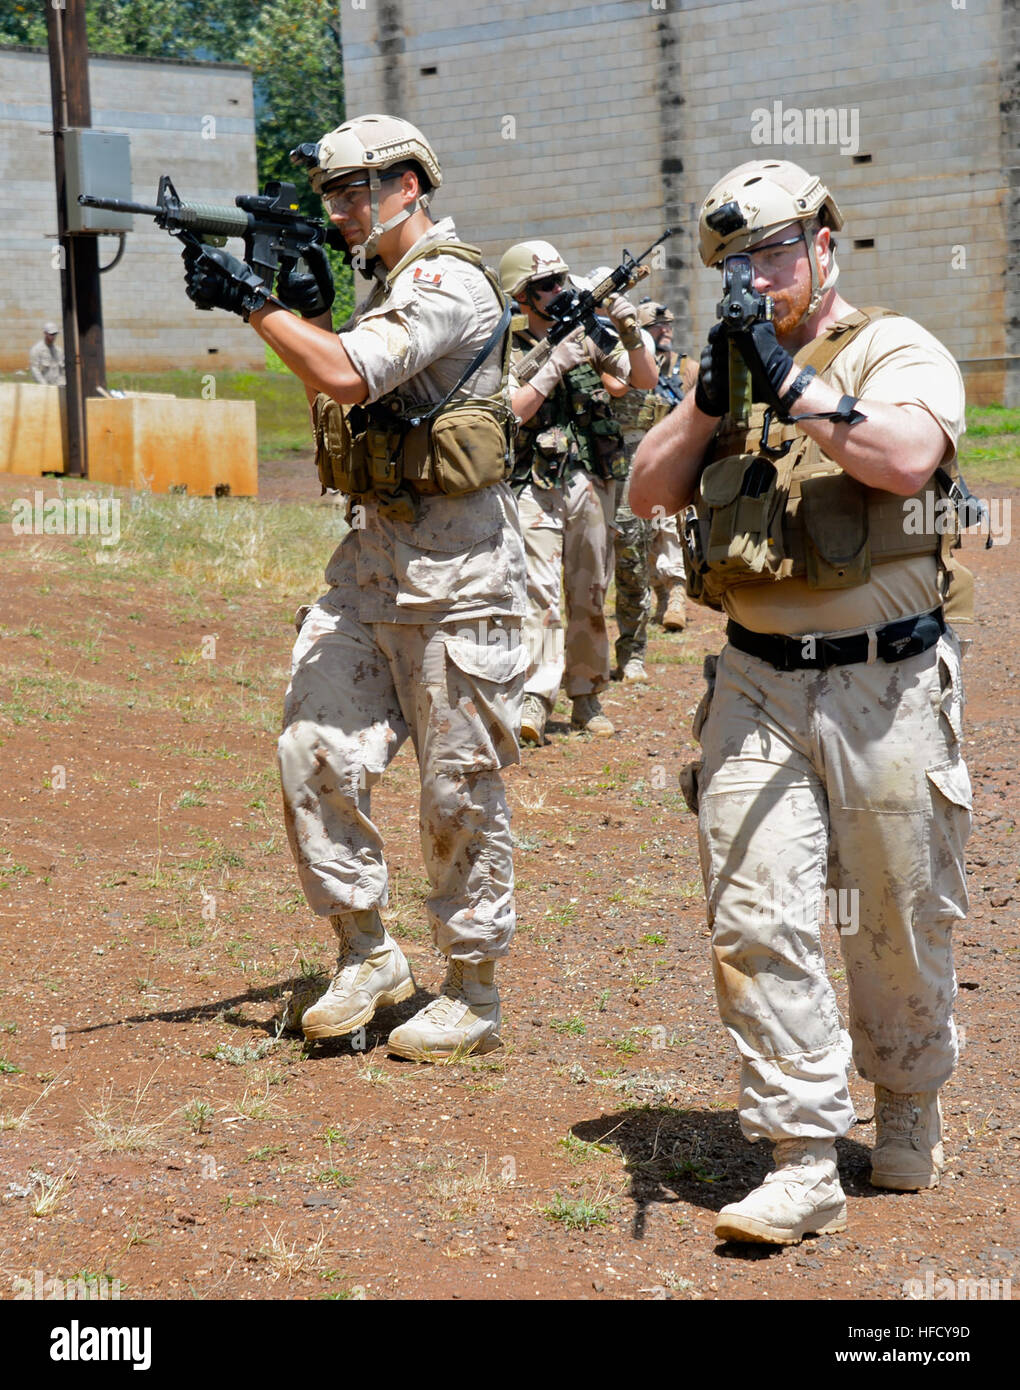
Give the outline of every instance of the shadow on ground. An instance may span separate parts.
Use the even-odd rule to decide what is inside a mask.
[[[735,1111],[650,1108],[606,1114],[574,1124],[572,1134],[588,1142],[609,1144],[620,1150],[630,1182],[628,1195],[633,1202],[632,1235],[636,1240],[644,1237],[649,1208],[656,1203],[673,1204],[680,1202],[716,1212],[726,1204],[739,1200],[762,1182],[772,1166],[770,1147],[762,1141],[752,1145],[743,1138]],[[869,1183],[870,1151],[856,1140],[837,1140],[840,1177],[846,1196],[866,1198],[881,1196]],[[763,1259],[783,1248],[725,1243],[717,1248],[723,1257]]]

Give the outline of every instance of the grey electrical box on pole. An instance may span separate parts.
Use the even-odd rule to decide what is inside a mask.
[[[126,134],[110,133],[89,128],[77,128],[64,131],[67,232],[72,233],[118,233],[134,229],[132,215],[83,206],[78,203],[78,194],[89,194],[95,197],[130,201],[132,196],[130,140]]]

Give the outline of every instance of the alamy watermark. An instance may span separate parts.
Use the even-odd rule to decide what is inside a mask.
[[[962,534],[987,536],[990,543],[1008,544],[1011,538],[1011,499],[995,497],[983,498],[971,496],[966,499],[966,510],[962,517],[954,497],[937,497],[929,490],[923,496],[908,498],[903,501],[904,532],[909,535],[954,534],[958,526]]]
[[[945,1276],[937,1276],[934,1267],[928,1266],[923,1268],[923,1278],[916,1277],[903,1281],[902,1286],[904,1297],[917,1301],[1010,1301],[1012,1297],[1012,1280],[1008,1277],[1003,1279],[982,1277],[976,1278],[969,1275],[953,1278]]]
[[[811,895],[797,893],[795,889],[786,890],[778,889],[764,895],[755,905],[754,913],[761,925],[777,927],[790,926],[809,928],[818,921],[835,926],[842,935],[856,935],[860,928],[860,893],[858,888],[827,887],[817,899]]]
[[[120,522],[121,502],[119,498],[88,495],[73,497],[45,497],[41,490],[36,489],[32,498],[15,498],[11,504],[12,513],[11,526],[13,534],[43,536],[58,535],[97,536],[104,547],[116,546],[120,542],[121,528]]]
[[[751,143],[757,145],[825,145],[838,146],[841,155],[856,155],[860,150],[859,129],[859,110],[855,108],[810,108],[784,107],[782,100],[775,100],[770,108],[764,107],[755,108],[751,113]]]
[[[44,1271],[36,1269],[28,1276],[16,1276],[13,1281],[13,1300],[96,1301],[121,1300],[121,1281],[104,1275],[80,1274],[66,1278],[45,1275]]]

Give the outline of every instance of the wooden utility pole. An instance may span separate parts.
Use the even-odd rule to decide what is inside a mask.
[[[64,137],[66,130],[91,126],[85,0],[47,0],[46,9],[52,99],[54,151],[66,380],[65,470],[69,475],[88,476],[86,400],[106,384],[97,236],[67,234],[65,155]]]

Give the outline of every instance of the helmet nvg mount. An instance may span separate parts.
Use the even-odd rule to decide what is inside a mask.
[[[420,130],[408,121],[384,114],[368,114],[345,122],[322,137],[317,145],[303,144],[290,153],[292,162],[306,164],[313,190],[320,195],[328,193],[330,184],[353,171],[366,170],[369,175],[372,227],[361,248],[367,259],[375,256],[380,236],[429,206],[430,191],[442,185],[442,170],[436,154]],[[421,193],[415,202],[385,222],[379,221],[378,200],[385,169],[407,161],[415,161],[422,169],[432,189]]]
[[[648,327],[660,325],[672,325],[675,321],[675,316],[667,306],[650,298],[646,298],[639,304],[637,313],[638,323],[640,327]]]
[[[823,296],[835,283],[839,272],[834,260],[823,283],[821,278],[812,238],[806,233],[806,224],[818,217],[835,232],[843,227],[843,217],[834,199],[822,181],[788,160],[758,160],[739,165],[715,184],[702,205],[699,220],[699,251],[705,266],[719,266],[727,255],[744,252],[770,237],[773,233],[795,222],[801,224],[810,264],[812,279],[812,296],[804,318],[814,312]]]

